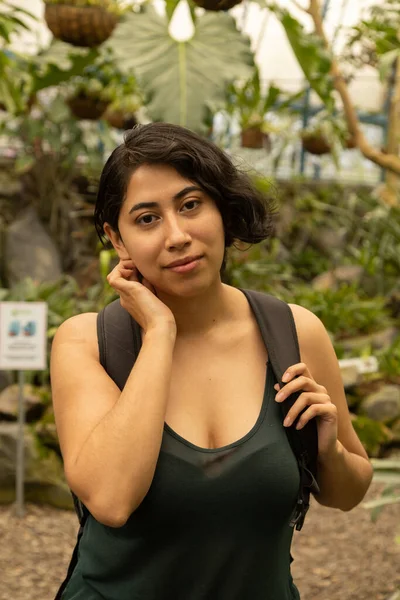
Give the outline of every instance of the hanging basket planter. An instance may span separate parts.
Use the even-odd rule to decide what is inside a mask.
[[[70,4],[46,4],[45,9],[45,19],[49,28],[53,34],[55,38],[71,44],[75,46],[90,47],[95,47],[99,45],[109,38],[118,21],[118,16],[99,6],[74,6],[72,0]]]
[[[134,113],[128,114],[118,110],[108,110],[104,116],[105,120],[113,127],[120,130],[125,130],[130,129],[137,124],[137,119]]]
[[[226,11],[230,9],[236,5],[241,3],[242,0],[194,0],[195,4],[200,7],[210,11]]]
[[[268,138],[267,134],[263,133],[259,127],[251,127],[242,130],[241,135],[241,146],[245,148],[260,149],[266,146]]]
[[[302,144],[304,149],[311,154],[318,155],[322,155],[327,154],[331,152],[331,147],[324,137],[317,134],[309,134],[302,136]]]
[[[105,112],[109,104],[109,101],[103,100],[95,97],[79,95],[68,98],[66,102],[74,116],[80,119],[97,120],[101,118]]]

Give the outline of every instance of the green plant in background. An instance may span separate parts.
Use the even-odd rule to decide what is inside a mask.
[[[70,79],[66,85],[68,97],[70,98],[85,97],[83,98],[91,97],[110,103],[115,93],[115,88],[121,85],[121,74],[118,69],[111,50],[106,48],[97,56],[93,62],[85,67],[80,75]]]
[[[308,126],[302,130],[301,135],[303,146],[310,153],[319,155],[331,153],[333,159],[336,167],[339,168],[340,155],[344,147],[352,148],[351,138],[345,121],[342,117],[325,110],[319,113],[313,118]]]
[[[315,313],[323,322],[326,328],[334,335],[339,338],[350,337],[361,333],[365,334],[384,329],[392,324],[389,312],[386,306],[386,299],[382,297],[366,298],[362,297],[362,293],[357,284],[343,284],[336,289],[318,290],[305,285],[299,286],[288,292],[287,296],[291,302],[301,305]]]
[[[262,129],[266,134],[268,131],[268,123],[265,122],[265,118],[268,111],[274,107],[282,91],[272,83],[267,90],[263,90],[260,78],[259,69],[255,67],[252,77],[243,82],[232,83],[228,85],[226,95],[227,97],[225,109],[228,114],[238,116],[241,129],[244,130],[251,128],[255,128]]]
[[[234,18],[226,12],[216,13],[207,12],[197,18],[192,11],[194,33],[192,38],[183,42],[179,42],[172,38],[169,32],[169,21],[178,3],[167,3],[167,16],[160,16],[150,4],[144,4],[141,11],[127,13],[105,45],[111,47],[117,59],[119,68],[127,74],[135,73],[141,88],[148,99],[147,110],[150,118],[155,121],[164,121],[182,125],[201,133],[205,132],[204,121],[208,104],[223,102],[225,85],[236,78],[245,79],[251,75],[254,62],[248,38],[238,31]]]
[[[384,507],[390,505],[400,503],[400,460],[378,459],[375,458],[371,460],[374,470],[374,475],[373,479],[375,482],[387,484],[381,493],[380,497],[376,499],[363,504],[364,507],[371,510],[371,518],[374,523],[376,521]],[[400,535],[398,535],[395,540],[400,544]]]
[[[400,24],[400,0],[386,0],[370,7],[364,13],[360,22],[349,31],[344,57],[357,68],[367,65],[377,68],[382,80],[386,79],[394,62],[400,55],[398,44],[398,35]]]
[[[379,370],[386,379],[391,380],[400,384],[400,333],[391,344],[391,345],[376,353],[379,363]]]
[[[13,113],[20,113],[25,110],[28,102],[30,90],[29,87],[29,78],[23,69],[21,71],[21,61],[19,56],[14,52],[10,51],[9,47],[13,35],[24,30],[29,30],[29,20],[36,21],[36,17],[28,11],[9,2],[3,0],[0,4],[0,105],[6,110]]]
[[[390,441],[392,436],[390,430],[383,423],[371,419],[364,415],[358,415],[352,419],[352,424],[369,457],[378,457],[382,445]]]

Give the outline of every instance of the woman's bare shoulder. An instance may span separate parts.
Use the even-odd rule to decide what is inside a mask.
[[[95,348],[97,347],[97,313],[82,313],[71,317],[64,321],[58,328],[53,341],[53,346],[62,343],[86,343]]]

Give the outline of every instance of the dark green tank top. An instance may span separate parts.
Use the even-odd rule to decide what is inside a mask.
[[[142,503],[122,528],[109,528],[89,515],[80,544],[78,563],[63,595],[64,600],[299,600],[299,593],[293,583],[290,571],[290,549],[293,532],[289,522],[296,500],[299,484],[298,466],[283,427],[280,405],[274,401],[274,374],[268,363],[263,403],[257,422],[248,434],[236,442],[214,450],[200,448],[184,439],[165,424],[161,449],[152,484]]]

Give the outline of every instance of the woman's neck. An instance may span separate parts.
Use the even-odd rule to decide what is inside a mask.
[[[160,293],[159,297],[170,309],[174,315],[177,326],[177,332],[180,337],[187,337],[203,335],[207,333],[213,328],[224,323],[231,320],[238,314],[236,296],[237,291],[218,280],[215,285],[210,287],[202,294],[192,297],[184,297],[168,296]]]

